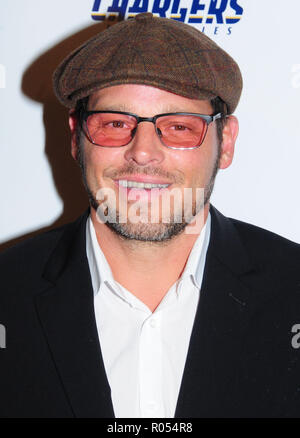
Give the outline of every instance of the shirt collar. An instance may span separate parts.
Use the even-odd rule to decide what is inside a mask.
[[[182,278],[190,277],[197,287],[200,288],[201,286],[206,256],[208,246],[210,238],[211,224],[211,216],[209,212],[207,218],[207,219],[202,229],[200,234],[195,242],[188,258],[188,260],[184,270],[182,274]]]
[[[95,296],[98,293],[101,283],[106,281],[109,282],[114,281],[112,272],[110,267],[102,251],[97,239],[95,229],[90,215],[87,220],[86,231],[86,244],[87,256],[89,264],[94,294]]]
[[[102,251],[97,239],[94,226],[90,215],[87,220],[86,231],[86,246],[87,256],[89,264],[94,294],[95,296],[99,291],[101,282],[107,282],[111,284],[115,282],[111,269]],[[191,251],[186,265],[181,277],[181,279],[190,278],[199,289],[201,286],[207,250],[210,238],[211,222],[211,216],[209,212],[207,219]]]

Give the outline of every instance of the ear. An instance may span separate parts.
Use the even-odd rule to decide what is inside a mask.
[[[221,147],[221,153],[219,167],[220,169],[224,169],[230,166],[233,160],[235,144],[239,129],[238,120],[235,116],[231,115],[226,118],[226,123],[223,129],[223,139]]]
[[[75,161],[76,160],[77,161],[78,148],[77,141],[77,130],[78,120],[75,114],[75,110],[73,109],[71,109],[69,113],[69,125],[71,133],[71,154]]]

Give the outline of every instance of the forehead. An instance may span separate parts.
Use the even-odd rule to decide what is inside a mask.
[[[101,89],[89,96],[89,104],[88,106],[90,110],[111,110],[133,112],[137,112],[141,115],[151,115],[155,113],[172,112],[194,112],[208,114],[212,113],[212,108],[210,102],[206,100],[201,100],[191,99],[171,92],[147,85],[133,84],[123,84]]]

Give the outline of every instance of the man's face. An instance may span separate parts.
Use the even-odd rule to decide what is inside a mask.
[[[163,211],[160,210],[158,223],[143,222],[131,223],[129,219],[124,223],[119,223],[120,211],[125,205],[119,203],[120,189],[129,209],[132,202],[128,198],[129,190],[122,187],[125,180],[159,184],[169,184],[163,191],[179,191],[184,199],[184,189],[188,188],[192,189],[193,199],[192,211],[193,215],[203,209],[208,211],[208,201],[212,191],[215,177],[219,167],[226,168],[231,162],[233,154],[234,141],[236,134],[230,126],[226,128],[228,132],[224,139],[222,147],[219,143],[215,123],[210,124],[204,141],[199,148],[192,150],[176,150],[165,147],[161,142],[155,131],[154,124],[147,122],[142,122],[138,126],[135,136],[128,145],[114,148],[94,146],[85,136],[81,136],[80,158],[84,181],[89,194],[92,207],[96,208],[101,201],[97,201],[97,192],[101,189],[110,189],[114,191],[116,198],[116,223],[106,223],[109,227],[122,236],[131,239],[151,241],[163,241],[169,239],[182,232],[191,218],[184,217],[182,205],[171,204],[171,223],[163,223]],[[186,112],[212,115],[212,109],[209,102],[190,99],[153,87],[144,85],[126,84],[106,88],[92,94],[89,98],[88,110],[99,110],[131,112],[143,117],[151,117],[158,114],[173,112]],[[78,147],[75,134],[76,122],[71,115],[70,122],[72,133],[72,156],[78,160]],[[204,200],[196,202],[196,188],[204,189]],[[154,202],[150,195],[151,189],[146,189],[146,198],[142,198],[151,207]],[[236,125],[236,118],[230,118],[226,125]],[[161,198],[161,192],[156,189],[156,197]],[[112,204],[109,209],[115,209]]]

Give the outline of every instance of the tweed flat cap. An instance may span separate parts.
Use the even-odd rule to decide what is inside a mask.
[[[190,98],[202,100],[212,99],[218,95],[227,105],[229,115],[234,111],[238,103],[242,88],[242,78],[240,70],[236,62],[222,49],[218,45],[205,35],[191,26],[171,19],[154,17],[151,13],[140,13],[135,18],[120,22],[108,28],[86,42],[64,59],[53,74],[54,90],[61,103],[70,108],[74,108],[78,100],[106,87],[122,84],[142,84],[149,85]]]

